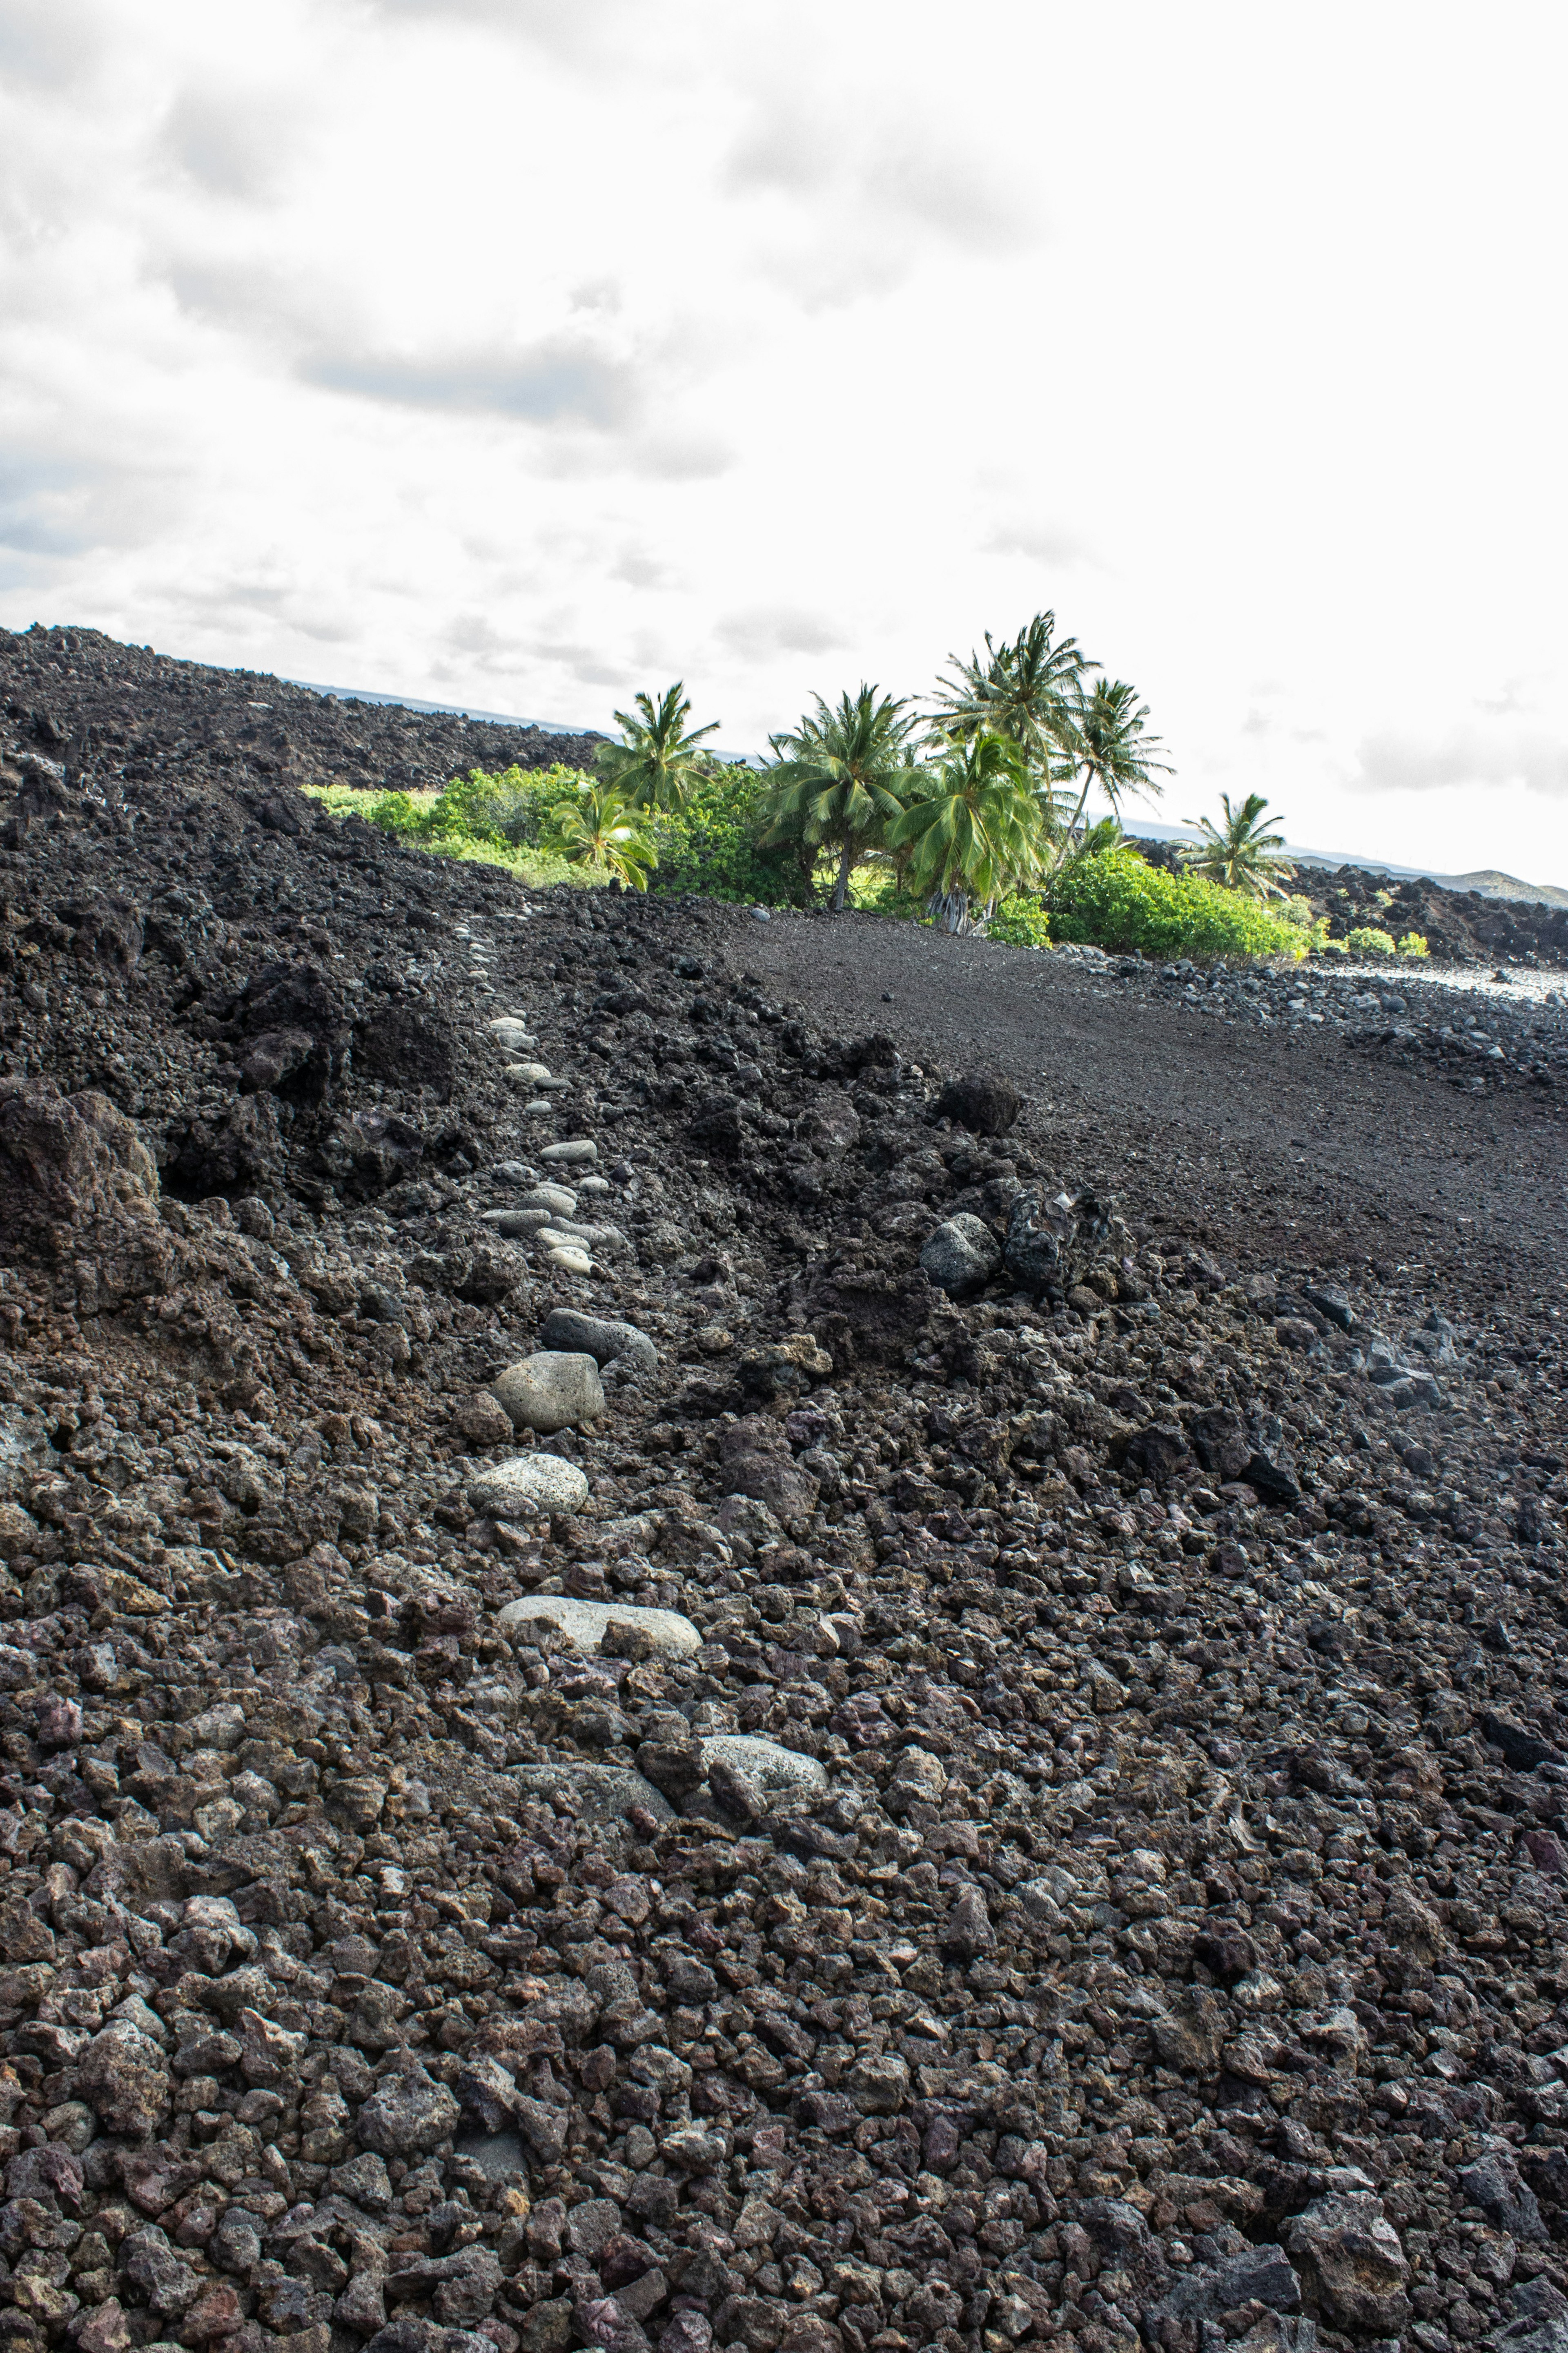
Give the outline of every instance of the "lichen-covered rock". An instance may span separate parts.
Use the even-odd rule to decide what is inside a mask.
[[[548,1453],[535,1453],[514,1457],[497,1464],[471,1482],[468,1493],[474,1509],[502,1520],[531,1520],[548,1514],[576,1512],[587,1499],[590,1482],[577,1466]]]
[[[605,1411],[605,1398],[595,1356],[590,1354],[543,1350],[508,1367],[491,1385],[492,1393],[516,1430],[528,1429],[545,1435],[598,1419]]]

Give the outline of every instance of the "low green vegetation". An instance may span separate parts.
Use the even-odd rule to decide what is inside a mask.
[[[1426,942],[1364,927],[1336,942],[1304,898],[1287,896],[1283,838],[1259,794],[1198,823],[1200,837],[1173,870],[1124,838],[1120,818],[1129,798],[1157,799],[1170,768],[1134,687],[1107,675],[1045,612],[1012,638],[952,661],[925,706],[866,683],[815,706],[770,739],[771,759],[758,765],[721,759],[708,745],[719,723],[696,726],[682,681],[615,715],[622,734],[600,745],[592,774],[563,766],[471,773],[432,795],[329,788],[318,797],[437,853],[503,864],[534,888],[564,881],[784,906],[859,910],[1042,950],[1060,942],[1160,957],[1297,959],[1325,948],[1372,956],[1421,956]],[[1110,816],[1089,820],[1090,793],[1109,805]]]
[[[1310,933],[1287,912],[1276,912],[1252,895],[1191,873],[1173,874],[1148,862],[1125,841],[1096,856],[1072,861],[1050,895],[1053,934],[1060,942],[1091,944],[1117,953],[1137,952],[1153,957],[1281,957],[1298,961],[1313,944]]]
[[[1413,931],[1405,933],[1397,940],[1385,929],[1376,926],[1359,926],[1348,931],[1342,942],[1331,941],[1326,944],[1354,957],[1373,960],[1398,958],[1417,959],[1429,955],[1428,944],[1425,936]]]

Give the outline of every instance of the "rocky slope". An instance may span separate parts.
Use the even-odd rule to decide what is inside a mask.
[[[1563,2346],[1568,2147],[1560,1314],[1547,1283],[1510,1309],[1405,1270],[1226,1262],[1142,1208],[1075,1182],[1042,1106],[955,1055],[916,1052],[864,976],[839,981],[836,1022],[753,973],[787,931],[730,910],[516,888],[327,818],[288,783],[170,736],[149,774],[50,765],[19,729],[0,790],[0,1552],[2,2327],[17,2342],[391,2353],[984,2350],[1068,2334],[1091,2353],[1126,2348]],[[89,694],[151,695],[163,687],[104,653]]]

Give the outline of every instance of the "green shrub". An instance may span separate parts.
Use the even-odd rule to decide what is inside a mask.
[[[1400,956],[1415,959],[1426,958],[1429,955],[1429,947],[1426,936],[1412,930],[1401,936],[1397,944],[1397,952]]]
[[[426,812],[406,791],[388,791],[375,797],[364,813],[371,822],[386,830],[408,839],[424,839],[427,830],[426,821]]]
[[[1113,953],[1135,950],[1155,956],[1281,956],[1299,961],[1311,943],[1300,925],[1252,897],[1189,874],[1173,874],[1147,863],[1129,844],[1069,865],[1054,881],[1047,899],[1054,936],[1063,943],[1095,944]]]
[[[905,920],[922,920],[925,914],[926,900],[904,889],[898,870],[887,857],[873,857],[855,869],[850,878],[847,904],[855,910]],[[837,873],[837,860],[830,855],[819,860],[816,879],[817,892],[824,898],[830,893]]]
[[[1039,900],[1015,895],[1003,902],[986,927],[986,937],[1013,944],[1046,948],[1051,945],[1049,921]]]
[[[735,902],[803,906],[810,902],[816,853],[791,843],[765,850],[758,847],[760,780],[755,772],[738,763],[715,767],[681,808],[659,814],[649,826],[660,862],[651,886],[660,894],[693,893]]]
[[[1346,948],[1352,955],[1370,958],[1393,957],[1398,953],[1395,939],[1385,930],[1373,926],[1357,926],[1346,934]]]

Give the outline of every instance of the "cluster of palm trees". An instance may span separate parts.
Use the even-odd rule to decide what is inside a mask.
[[[830,906],[842,910],[855,870],[871,860],[892,867],[901,891],[925,898],[934,917],[951,930],[965,930],[1014,892],[1045,886],[1080,842],[1089,793],[1097,787],[1116,811],[1127,795],[1158,796],[1166,765],[1134,688],[1102,676],[1072,638],[1058,638],[1054,613],[1037,616],[1016,638],[953,663],[927,710],[866,684],[830,705],[819,697],[795,727],[771,738],[772,761],[759,773],[757,815],[762,846],[795,845],[812,868],[826,854],[834,865]],[[644,816],[681,807],[712,768],[705,740],[715,727],[689,728],[690,704],[679,681],[657,700],[639,693],[633,712],[616,712],[623,741],[601,747],[595,784],[558,813],[553,838],[563,852],[642,888],[657,854]]]
[[[810,875],[825,858],[831,863],[830,907],[843,910],[855,870],[871,861],[892,871],[900,896],[923,901],[931,918],[952,932],[969,930],[1014,892],[1047,890],[1068,862],[1120,838],[1119,814],[1127,797],[1158,798],[1169,769],[1145,705],[1127,681],[1108,678],[1048,612],[1037,615],[1014,638],[951,662],[927,709],[864,683],[831,705],[819,697],[795,727],[770,738],[772,759],[756,776],[759,846],[794,845]],[[657,699],[639,692],[633,712],[615,713],[623,739],[600,747],[595,781],[553,813],[551,839],[565,856],[642,889],[658,857],[651,818],[683,808],[714,772],[713,725],[690,727],[691,704],[679,681]],[[1278,841],[1256,822],[1264,804],[1254,795],[1220,833],[1205,820],[1205,839],[1191,854],[1194,865],[1244,889],[1277,889]],[[1112,817],[1085,827],[1091,791],[1109,803]]]

